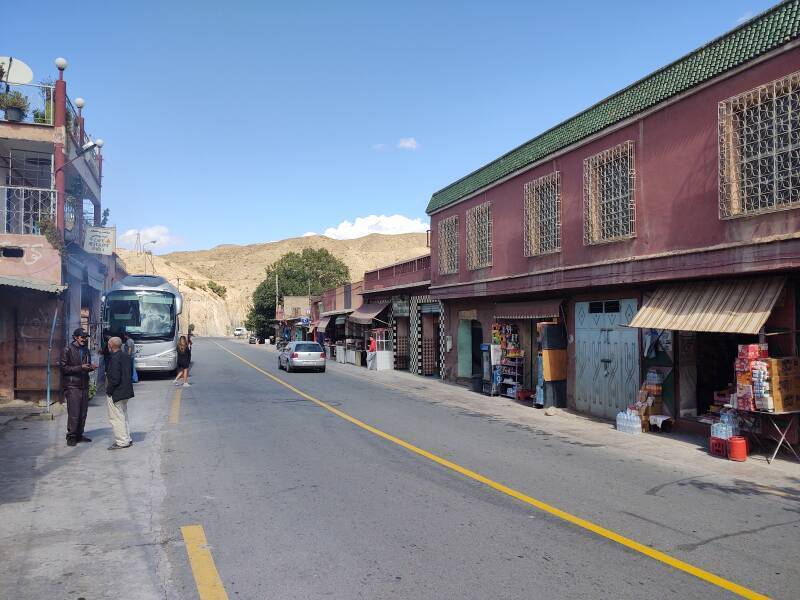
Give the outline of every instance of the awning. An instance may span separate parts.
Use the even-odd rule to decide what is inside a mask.
[[[326,330],[331,318],[330,316],[325,316],[327,317],[323,317],[317,322],[316,326],[318,330],[322,331]]]
[[[379,314],[389,306],[389,303],[374,303],[370,304],[364,304],[358,308],[348,316],[348,320],[355,323],[363,325],[370,325],[377,316]]]
[[[785,277],[766,277],[717,281],[702,281],[662,285],[644,304],[630,322],[631,327],[667,330],[757,334],[765,324],[786,282]]]
[[[346,315],[340,315],[336,317],[335,321],[335,325],[342,325],[346,323],[347,317]]]
[[[560,299],[553,299],[522,302],[497,303],[495,306],[494,319],[538,319],[559,317],[560,311],[560,306],[564,300]]]
[[[351,309],[340,309],[342,310],[338,310],[326,311],[321,313],[320,316],[324,317],[325,316],[329,316],[346,315],[354,311]]]
[[[0,286],[16,287],[49,293],[58,293],[66,289],[66,286],[59,285],[51,283],[22,278],[0,276]]]

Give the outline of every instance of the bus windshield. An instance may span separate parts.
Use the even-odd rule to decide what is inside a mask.
[[[108,332],[115,335],[126,333],[135,340],[174,340],[176,326],[175,299],[172,293],[155,291],[122,290],[109,293],[106,298],[105,305],[104,325]]]

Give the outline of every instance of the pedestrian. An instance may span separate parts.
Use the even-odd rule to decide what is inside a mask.
[[[187,387],[191,386],[188,382],[189,372],[189,368],[191,361],[191,349],[188,344],[187,340],[185,336],[181,336],[177,346],[177,366],[178,372],[174,382],[175,385],[181,385],[180,383],[181,377],[183,380],[183,386]]]
[[[135,368],[135,362],[136,348],[134,340],[126,333],[123,333],[122,342],[124,346],[124,352],[129,357],[130,365],[131,379],[132,383],[138,383],[138,374]]]
[[[376,339],[374,336],[370,336],[369,342],[368,351],[369,352],[373,353],[377,351],[377,346]]]
[[[127,410],[128,400],[134,396],[131,372],[131,362],[125,352],[121,350],[123,343],[119,337],[111,337],[108,342],[108,348],[111,355],[106,387],[108,417],[111,425],[114,437],[114,443],[107,449],[112,450],[128,448],[132,445]]]
[[[73,341],[61,352],[60,365],[62,373],[62,385],[67,406],[67,427],[66,440],[68,446],[74,446],[79,442],[91,442],[92,440],[84,435],[85,422],[87,417],[89,398],[89,374],[97,368],[97,364],[92,364],[90,351],[87,347],[88,334],[81,328],[76,328],[73,333]]]

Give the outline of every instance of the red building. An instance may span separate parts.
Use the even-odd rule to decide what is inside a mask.
[[[3,79],[0,112],[0,326],[0,399],[40,399],[45,395],[49,339],[53,330],[55,361],[62,346],[76,327],[83,326],[92,333],[95,349],[99,340],[98,329],[102,291],[125,274],[115,254],[105,255],[83,250],[86,227],[101,225],[102,141],[94,140],[86,131],[83,113],[84,100],[69,100],[64,73],[66,61],[57,59],[58,80],[38,83],[15,82],[14,64]],[[55,367],[51,386],[57,391],[59,386],[59,371]]]
[[[765,335],[775,356],[797,354],[796,280],[800,261],[800,124],[800,1],[783,3],[547,131],[432,195],[428,208],[432,232],[431,294],[444,303],[444,332],[455,341],[444,355],[444,375],[452,381],[472,376],[478,363],[476,341],[491,342],[494,326],[507,324],[526,354],[523,388],[536,388],[542,339],[538,321],[562,323],[566,348],[566,400],[571,407],[609,418],[634,400],[645,372],[656,367],[664,379],[664,401],[671,413],[691,419],[707,411],[712,393],[733,381],[732,347]]]

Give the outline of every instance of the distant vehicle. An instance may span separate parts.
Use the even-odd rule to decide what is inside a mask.
[[[246,329],[242,327],[236,327],[234,331],[234,336],[236,337],[240,337],[246,334]]]
[[[288,372],[301,369],[313,369],[324,373],[326,369],[326,361],[324,349],[318,343],[310,342],[294,341],[289,343],[280,351],[278,359],[278,369],[284,369]]]
[[[257,344],[258,340],[256,336],[254,335],[250,335],[248,341],[249,344]]]
[[[179,290],[162,277],[150,275],[129,275],[118,282],[103,296],[102,319],[103,342],[105,346],[109,337],[120,336],[125,332],[134,340],[136,349],[135,368],[140,371],[174,371],[177,367],[177,357],[176,346],[180,336],[179,317],[182,311],[182,296]]]

